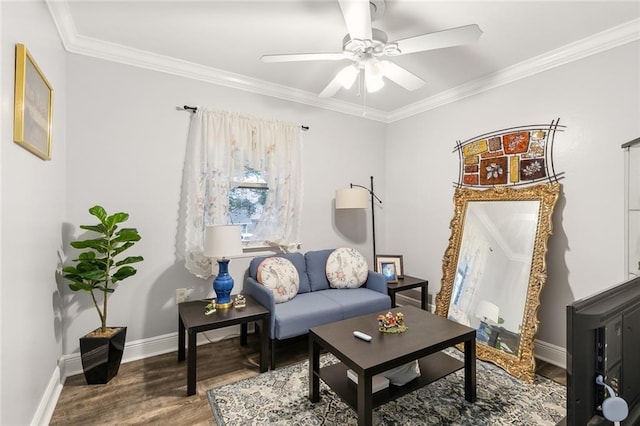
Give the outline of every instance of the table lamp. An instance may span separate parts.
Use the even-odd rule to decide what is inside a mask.
[[[204,249],[204,256],[211,258],[216,258],[219,266],[219,271],[213,282],[213,288],[216,294],[216,298],[215,309],[221,309],[230,308],[233,304],[230,297],[234,284],[233,278],[229,275],[228,270],[229,256],[236,256],[242,254],[241,231],[241,227],[234,225],[212,225],[205,228]]]
[[[475,316],[486,323],[490,320],[492,323],[497,324],[499,323],[499,307],[491,302],[484,300],[478,302],[476,307]]]

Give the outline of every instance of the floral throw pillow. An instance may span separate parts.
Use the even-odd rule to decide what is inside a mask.
[[[275,256],[264,259],[258,267],[257,274],[257,281],[272,291],[276,303],[281,303],[286,302],[292,299],[297,295],[300,281],[297,270],[291,261],[285,258]]]
[[[356,250],[352,248],[338,248],[329,255],[326,265],[326,272],[327,278],[331,287],[340,289],[351,288],[357,288],[366,282],[368,275],[368,266],[365,258]]]

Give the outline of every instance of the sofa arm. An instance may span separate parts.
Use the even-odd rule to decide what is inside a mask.
[[[272,339],[275,334],[275,301],[272,291],[249,276],[245,278],[243,289],[243,292],[253,298],[271,312],[270,318],[269,335]]]
[[[368,272],[368,276],[367,280],[365,284],[366,288],[377,291],[386,295],[388,294],[387,283],[386,285],[386,280],[383,274],[370,270]]]

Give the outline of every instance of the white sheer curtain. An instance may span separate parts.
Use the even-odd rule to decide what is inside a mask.
[[[184,215],[184,258],[186,268],[195,275],[204,278],[212,276],[211,261],[202,255],[204,226],[229,223],[229,195],[230,181],[243,179],[245,167],[262,171],[267,180],[269,188],[263,214],[255,230],[253,240],[284,247],[297,246],[302,201],[301,146],[301,130],[299,124],[266,119],[226,111],[199,109],[192,114],[188,137],[183,182],[182,211]]]

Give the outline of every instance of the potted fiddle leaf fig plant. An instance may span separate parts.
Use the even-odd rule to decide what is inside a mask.
[[[88,384],[104,384],[117,375],[124,349],[126,330],[125,326],[109,327],[107,323],[108,305],[108,296],[115,291],[119,282],[136,274],[137,270],[131,265],[144,260],[142,256],[121,257],[122,253],[131,248],[141,238],[136,228],[119,228],[118,225],[128,220],[130,214],[121,212],[109,215],[102,206],[97,205],[89,208],[89,213],[98,219],[99,223],[95,225],[81,225],[80,228],[95,234],[93,238],[73,241],[69,244],[80,251],[77,258],[72,261],[75,265],[63,267],[63,277],[69,281],[69,288],[73,291],[83,291],[89,293],[100,320],[100,327],[80,338],[80,350],[84,374]]]

